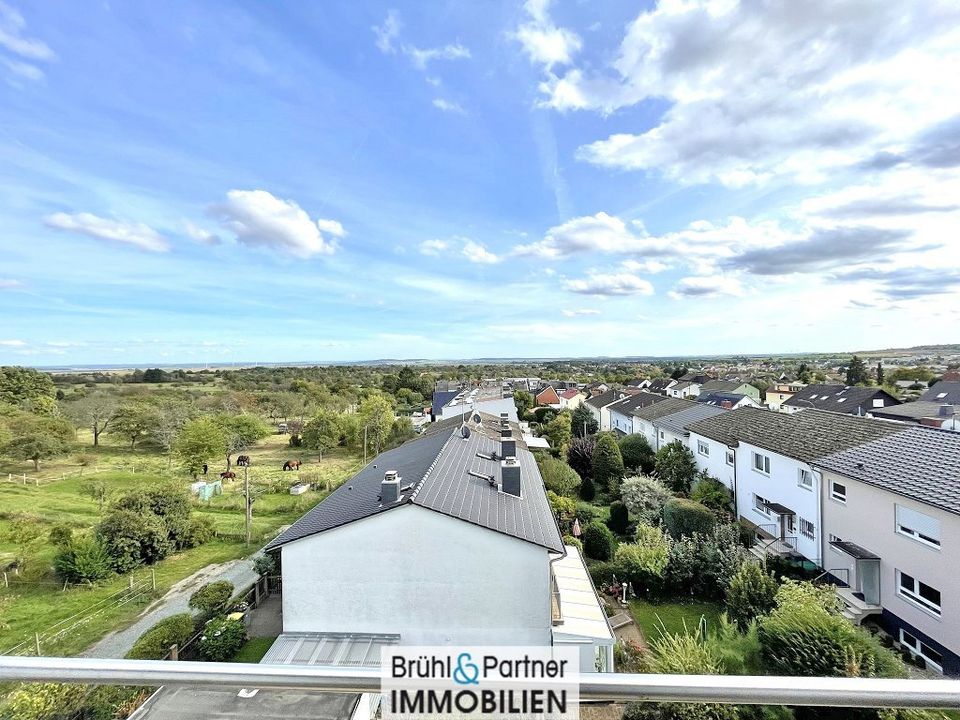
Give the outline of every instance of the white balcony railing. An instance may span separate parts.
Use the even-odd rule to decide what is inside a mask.
[[[854,707],[960,708],[960,680],[924,680],[785,677],[657,675],[597,673],[581,675],[580,696],[582,700],[625,701],[653,701]],[[218,687],[294,689],[347,693],[380,692],[380,675],[378,670],[346,668],[321,668],[310,666],[151,661],[75,658],[0,656],[0,682],[27,681],[148,686],[178,685]]]

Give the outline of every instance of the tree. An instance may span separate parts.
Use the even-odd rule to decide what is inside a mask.
[[[4,445],[3,452],[14,459],[33,461],[35,471],[39,471],[41,461],[62,455],[69,451],[75,435],[73,427],[64,418],[39,416],[23,413],[10,420],[9,427],[12,438]]]
[[[590,409],[585,403],[581,402],[574,410],[571,423],[573,433],[576,437],[581,438],[596,434],[599,429],[598,423]]]
[[[567,410],[560,413],[545,426],[542,435],[547,438],[552,448],[562,453],[571,440],[571,415]]]
[[[877,385],[882,386],[884,383],[885,375],[883,366],[882,361],[878,361],[876,369],[877,381]]]
[[[168,465],[171,457],[174,444],[178,435],[194,413],[194,408],[189,404],[172,399],[166,399],[157,405],[158,414],[154,422],[147,430],[148,437],[154,443],[168,456]]]
[[[605,489],[612,494],[619,495],[619,483],[624,475],[624,464],[617,442],[610,433],[599,435],[594,451],[592,460],[593,478],[597,485]]]
[[[594,500],[596,492],[595,487],[591,478],[588,476],[583,478],[579,490],[580,497],[585,501],[590,502]]]
[[[727,591],[726,602],[728,616],[742,632],[746,632],[751,622],[768,613],[775,607],[778,584],[774,577],[758,564],[753,562],[745,562],[733,578]]]
[[[537,454],[536,459],[545,487],[550,491],[562,496],[572,497],[581,485],[581,478],[568,464],[563,461],[546,454]]]
[[[305,424],[301,435],[303,444],[307,448],[318,452],[321,461],[324,454],[340,444],[343,433],[343,425],[340,414],[330,410],[321,410]]]
[[[190,421],[186,424],[173,444],[173,450],[180,460],[185,470],[195,478],[201,472],[204,465],[212,458],[221,454],[225,449],[227,442],[227,434],[222,424],[212,417],[204,416]]]
[[[645,436],[641,434],[630,434],[619,439],[619,445],[625,468],[629,470],[638,470],[646,475],[654,471],[654,452]]]
[[[166,372],[159,368],[153,368],[145,370],[142,377],[142,381],[146,383],[162,383],[167,382],[171,379]]]
[[[393,406],[389,399],[381,393],[376,393],[370,395],[362,401],[358,409],[360,427],[358,441],[367,443],[363,448],[370,447],[374,455],[378,454],[385,445],[394,422]]]
[[[662,524],[663,507],[672,497],[671,493],[657,480],[648,476],[635,476],[625,480],[621,486],[621,496],[629,511],[637,518],[638,522],[650,525],[658,525]]]
[[[162,559],[169,553],[171,546],[168,529],[160,518],[150,513],[139,513],[131,510],[119,509],[111,512],[96,528],[96,536],[109,555],[113,569],[122,574],[144,564],[152,564]]]
[[[526,418],[527,414],[535,405],[535,399],[531,393],[522,390],[518,390],[513,393],[513,399],[517,409],[518,418],[522,419]]]
[[[610,506],[610,515],[607,523],[612,531],[619,534],[623,534],[626,530],[629,524],[629,513],[625,504],[619,500],[614,500]]]
[[[664,505],[663,517],[664,521],[664,526],[674,538],[679,538],[685,535],[691,535],[695,533],[708,534],[712,531],[716,523],[716,516],[705,506],[692,500],[681,498],[673,498]]]
[[[94,481],[81,485],[80,489],[81,493],[88,496],[96,502],[98,506],[98,513],[102,513],[104,505],[109,497],[110,491],[108,485],[102,481]]]
[[[221,414],[216,416],[215,420],[223,430],[224,443],[221,451],[225,456],[227,472],[231,468],[233,454],[243,451],[261,439],[270,434],[270,430],[258,417],[249,414],[231,415]]]
[[[160,420],[160,412],[155,406],[142,401],[132,401],[124,404],[117,408],[113,417],[113,421],[107,432],[129,439],[131,449],[135,448],[137,441],[145,437],[150,429],[154,427]]]
[[[571,440],[567,450],[567,462],[582,479],[592,478],[592,470],[593,454],[595,447],[595,439],[591,437],[582,438],[576,437]]]
[[[857,385],[864,385],[869,383],[869,375],[864,361],[855,355],[851,359],[846,372],[846,384],[850,386]]]
[[[56,391],[52,379],[48,374],[29,368],[17,366],[2,366],[0,370],[0,403],[5,403],[19,408],[26,402],[46,398],[52,400],[55,396]]]
[[[675,493],[687,493],[693,480],[697,473],[696,465],[691,451],[677,440],[676,440],[660,448],[655,455],[655,476]]]
[[[583,532],[582,540],[586,557],[596,560],[609,560],[613,554],[616,544],[616,540],[609,528],[601,522],[595,521],[587,525]]]
[[[68,404],[65,409],[66,414],[79,426],[91,428],[93,436],[93,446],[98,448],[101,433],[107,430],[116,413],[118,405],[115,396],[101,392],[94,392]]]
[[[717,513],[729,514],[732,506],[732,495],[725,485],[705,472],[701,472],[693,486],[690,495],[690,499],[700,503]]]

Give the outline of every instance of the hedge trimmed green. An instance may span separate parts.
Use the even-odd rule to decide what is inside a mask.
[[[700,503],[684,498],[674,498],[665,503],[663,512],[664,526],[673,537],[678,538],[696,533],[707,535],[713,531],[716,523],[716,517],[710,509]]]
[[[140,659],[159,660],[164,658],[172,645],[182,646],[194,635],[194,622],[191,613],[183,613],[165,618],[143,633],[125,657],[129,659]]]
[[[188,606],[193,609],[199,610],[211,616],[225,609],[234,592],[234,584],[228,581],[222,580],[205,584],[193,593],[189,599]]]
[[[612,558],[616,543],[614,535],[606,525],[598,521],[593,521],[584,530],[582,537],[585,555],[590,558],[596,560],[608,560]]]

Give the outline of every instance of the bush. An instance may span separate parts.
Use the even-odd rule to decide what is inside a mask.
[[[590,477],[584,477],[580,486],[579,493],[581,498],[586,501],[592,501],[595,497],[595,487]]]
[[[548,489],[547,494],[548,502],[552,511],[556,517],[558,522],[562,528],[567,527],[573,520],[576,514],[576,503],[572,498],[561,496]]]
[[[588,571],[595,586],[599,588],[610,585],[614,581],[614,577],[618,575],[618,569],[615,563],[611,561],[600,561],[588,564]]]
[[[593,479],[596,485],[615,495],[619,495],[619,483],[624,475],[624,463],[617,442],[611,434],[607,433],[598,437],[594,450],[592,460]]]
[[[580,521],[581,525],[587,524],[595,520],[601,516],[601,512],[598,507],[587,502],[577,502],[576,516]]]
[[[219,662],[227,661],[234,657],[243,645],[246,639],[245,627],[242,620],[219,617],[208,622],[199,641],[199,649],[203,656],[210,661]]]
[[[698,502],[681,498],[673,498],[664,505],[663,516],[664,527],[674,538],[678,538],[696,533],[707,535],[711,533],[716,523],[715,515],[706,507]]]
[[[262,553],[256,556],[253,562],[254,570],[261,576],[268,576],[275,575],[277,571],[277,563],[274,554]]]
[[[776,606],[776,595],[778,586],[776,580],[759,565],[752,562],[745,562],[733,578],[727,592],[726,601],[728,618],[742,631],[746,631],[752,621],[770,612]]]
[[[187,533],[182,537],[182,548],[190,548],[197,547],[213,540],[216,535],[216,527],[213,518],[207,515],[196,514],[190,518],[187,529]]]
[[[110,556],[100,541],[95,538],[87,537],[79,537],[71,542],[68,546],[60,550],[54,559],[54,567],[57,574],[62,580],[73,583],[92,583],[110,576],[113,572]]]
[[[561,496],[574,496],[581,483],[581,478],[567,463],[547,454],[537,453],[537,463],[546,488]]]
[[[673,540],[670,546],[670,559],[665,575],[665,586],[672,594],[690,594],[710,598],[721,598],[744,561],[745,553],[738,543],[736,529],[731,525],[720,525],[709,536],[697,533]]]
[[[563,544],[576,547],[582,552],[583,550],[583,544],[580,539],[575,537],[571,535],[564,535],[562,539]]]
[[[620,534],[625,533],[629,524],[629,515],[627,507],[623,502],[618,500],[611,503],[609,520],[607,522],[608,527],[615,533]]]
[[[661,588],[663,575],[669,560],[670,542],[658,527],[642,525],[637,528],[637,543],[619,544],[614,555],[614,563],[621,578],[627,580],[633,585],[635,592],[645,594],[648,590]]]
[[[108,514],[96,529],[96,536],[101,541],[109,556],[113,567],[118,572],[123,573],[145,564],[151,564],[165,557],[172,548],[167,528],[159,517],[150,513],[142,514],[129,510],[118,509]]]
[[[651,477],[641,475],[629,478],[622,483],[621,490],[621,496],[628,509],[640,523],[651,525],[658,525],[662,523],[663,507],[672,497],[671,493],[657,480]]]
[[[638,470],[645,474],[653,472],[655,454],[645,436],[641,434],[633,434],[621,437],[618,443],[625,468],[632,470]]]
[[[676,493],[683,494],[689,492],[690,486],[697,473],[696,465],[691,451],[678,441],[674,441],[659,449],[655,456],[655,474],[669,489]]]
[[[86,686],[77,684],[43,683],[30,683],[17,686],[6,697],[5,710],[10,714],[2,716],[19,720],[46,720],[62,718],[71,718],[82,709],[83,703],[88,690]]]
[[[172,645],[182,646],[194,635],[194,622],[190,613],[183,613],[165,618],[143,633],[125,657],[129,659],[146,659],[159,660],[164,658]]]
[[[205,584],[193,593],[189,599],[188,606],[192,609],[198,610],[209,615],[216,614],[224,609],[232,596],[234,591],[234,584],[225,580]]]
[[[61,548],[67,548],[71,544],[73,537],[73,527],[66,523],[58,523],[51,528],[48,537],[49,542],[56,547]]]
[[[615,538],[609,528],[604,524],[597,521],[593,521],[584,530],[582,537],[585,552],[588,558],[599,560],[608,560],[612,557],[616,542]]]
[[[732,505],[732,495],[723,483],[705,473],[701,473],[691,489],[690,499],[700,503],[717,513],[729,515]]]

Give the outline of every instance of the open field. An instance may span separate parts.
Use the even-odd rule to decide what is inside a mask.
[[[28,562],[21,576],[8,573],[9,588],[0,580],[0,594],[12,597],[4,617],[8,627],[0,627],[0,653],[42,634],[42,654],[72,654],[80,651],[107,632],[129,624],[150,601],[160,596],[178,581],[211,564],[243,557],[255,552],[263,540],[303,514],[360,467],[357,458],[348,452],[332,453],[321,462],[288,448],[286,435],[270,435],[244,454],[251,455],[250,480],[256,498],[253,508],[253,543],[249,548],[242,542],[244,533],[243,468],[236,468],[238,480],[224,482],[223,494],[208,501],[194,500],[194,511],[212,517],[219,536],[214,542],[170,556],[151,568],[140,568],[129,576],[116,577],[93,587],[63,587],[52,573],[51,563],[56,551],[44,535],[29,547]],[[85,448],[81,451],[97,459],[84,469],[70,456],[43,466],[37,474],[30,463],[0,464],[0,566],[5,566],[17,555],[17,548],[6,535],[12,520],[24,514],[35,518],[49,528],[58,523],[68,523],[79,533],[93,528],[103,516],[96,502],[83,492],[84,485],[94,480],[106,483],[113,497],[155,484],[173,482],[187,488],[192,480],[165,457],[155,452],[118,445],[116,438],[102,437],[100,449]],[[320,489],[292,497],[287,489],[299,481],[316,483]],[[302,457],[304,464],[300,472],[282,472],[283,461]],[[211,463],[210,481],[224,465]],[[57,631],[71,627],[62,637],[56,637]],[[13,482],[8,481],[7,473],[18,473]],[[81,442],[89,444],[90,438],[81,434]]]

